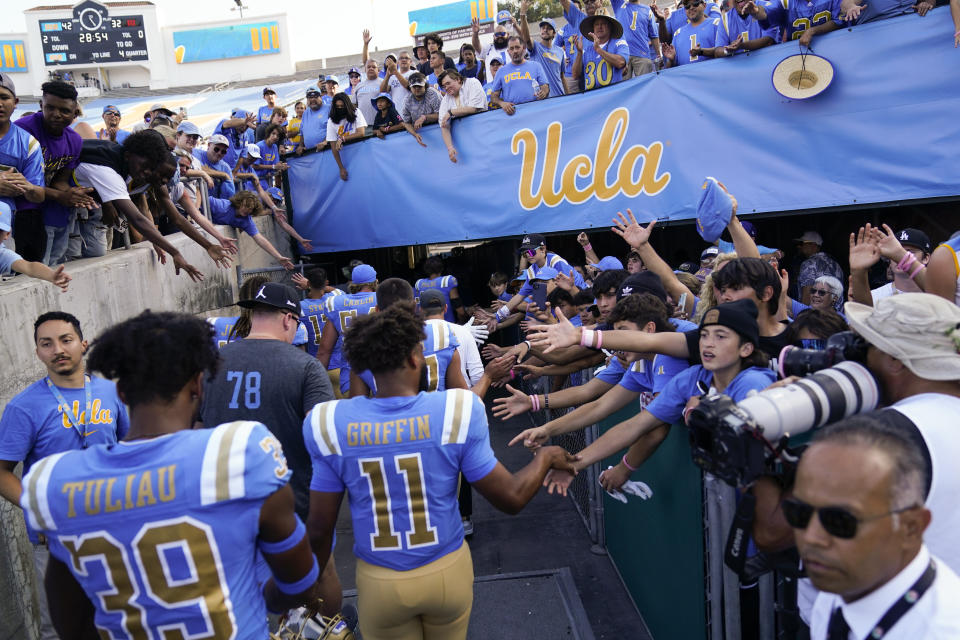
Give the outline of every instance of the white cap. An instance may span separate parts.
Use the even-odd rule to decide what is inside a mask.
[[[869,343],[903,363],[909,370],[922,379],[955,381],[960,380],[960,325],[960,308],[951,302],[934,294],[922,293],[903,293],[880,299],[874,307],[848,301],[844,308],[849,325]]]
[[[260,150],[258,146],[254,144],[247,144],[245,150],[245,155],[258,159],[260,159],[261,155]]]
[[[807,231],[802,234],[804,235],[794,240],[799,243],[808,242],[816,244],[819,246],[823,245],[823,238],[818,232],[814,231]]]
[[[208,145],[223,144],[229,146],[229,141],[224,135],[220,134],[215,134],[210,137],[208,141]]]

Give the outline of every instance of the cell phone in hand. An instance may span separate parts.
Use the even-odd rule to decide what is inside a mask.
[[[546,311],[547,287],[547,282],[540,280],[534,280],[531,285],[533,290],[531,295],[532,301],[536,304],[540,311]]]

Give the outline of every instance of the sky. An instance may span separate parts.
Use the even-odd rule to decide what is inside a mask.
[[[371,50],[396,48],[413,44],[408,29],[407,11],[442,4],[451,0],[281,0],[244,0],[243,19],[287,12],[293,61],[309,60],[358,53],[362,46],[362,29],[369,28],[373,36]],[[217,20],[240,19],[239,11],[230,11],[236,7],[234,0],[152,0],[157,7],[161,27],[200,23]],[[54,0],[2,0],[3,18],[0,33],[22,33],[26,31],[24,10],[40,5],[73,4],[78,2],[58,2]]]

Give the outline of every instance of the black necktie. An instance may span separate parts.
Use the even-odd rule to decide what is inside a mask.
[[[848,640],[849,636],[850,628],[843,616],[841,607],[837,607],[831,615],[828,628],[827,640]]]

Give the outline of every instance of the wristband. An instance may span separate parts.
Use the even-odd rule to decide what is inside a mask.
[[[297,581],[292,583],[288,583],[282,582],[274,577],[275,584],[278,590],[283,593],[289,595],[298,594],[304,591],[317,581],[319,574],[319,566],[315,555],[313,558],[313,565],[310,571],[304,577]]]
[[[896,266],[901,272],[906,272],[908,267],[917,259],[912,252],[907,251]]]
[[[296,546],[304,537],[306,533],[306,527],[298,515],[294,514],[296,521],[296,525],[293,531],[288,537],[281,541],[275,542],[269,542],[262,540],[258,540],[258,546],[261,552],[268,554],[278,554],[289,550]]]
[[[515,377],[515,373],[512,368],[510,371],[510,378],[512,381]]]
[[[589,244],[583,245],[583,248],[585,252],[593,250],[592,249],[592,244],[588,243]]]
[[[626,458],[626,454],[624,454],[621,461],[623,465],[627,468],[632,472],[633,472],[637,471],[637,467],[633,467],[628,463]]]
[[[601,349],[602,345],[602,331],[598,330],[594,331],[596,338],[596,343],[595,348],[597,349]]]
[[[530,396],[531,406],[531,411],[539,411],[539,400],[537,394],[533,394]]]
[[[495,316],[498,322],[502,322],[505,318],[509,316],[510,311],[508,306],[504,305],[497,310]]]
[[[589,348],[592,347],[594,330],[586,329],[581,329],[581,337],[580,346]]]
[[[544,393],[544,409],[548,411],[549,411],[549,408],[548,393]]]
[[[916,269],[911,273],[910,272],[909,278],[912,280],[927,266],[921,263],[918,263],[918,265]]]

